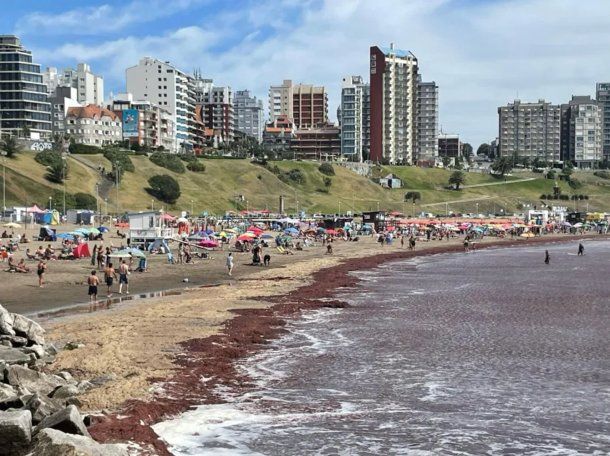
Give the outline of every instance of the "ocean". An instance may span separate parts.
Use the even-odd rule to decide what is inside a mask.
[[[351,308],[314,310],[288,323],[289,332],[261,352],[242,362],[239,368],[250,375],[255,386],[247,393],[218,389],[227,403],[202,406],[153,427],[175,455],[607,455],[610,451],[610,242],[585,242],[585,256],[576,256],[577,245],[558,244],[429,256],[387,263],[373,270],[355,272],[361,283],[352,289],[338,290],[337,295],[351,304]],[[550,250],[550,265],[544,263],[544,249]]]

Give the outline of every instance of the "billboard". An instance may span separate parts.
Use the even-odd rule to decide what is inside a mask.
[[[126,109],[122,111],[123,138],[135,138],[139,137],[139,120],[138,118],[139,114],[138,110],[134,109]]]

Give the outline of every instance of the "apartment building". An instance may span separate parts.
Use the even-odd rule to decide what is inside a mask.
[[[104,81],[102,76],[96,75],[92,72],[90,66],[85,63],[79,63],[76,68],[67,68],[60,72],[54,67],[48,67],[43,74],[44,83],[47,85],[48,93],[52,95],[57,87],[72,87],[77,90],[76,99],[81,105],[94,104],[102,106],[104,102]]]
[[[247,90],[236,91],[233,103],[234,105],[235,130],[256,139],[260,143],[262,140],[263,131],[265,126],[264,119],[263,105],[262,101],[251,95],[251,92]]]
[[[423,82],[419,80],[417,86],[417,137],[416,158],[418,164],[434,164],[435,160],[438,155],[439,149],[438,136],[439,138],[438,115],[438,85],[434,82]]]
[[[56,86],[53,93],[49,95],[48,101],[51,103],[52,128],[51,129],[53,137],[56,135],[62,135],[66,134],[66,117],[68,109],[72,107],[78,107],[82,105],[77,100],[77,89],[72,87]]]
[[[573,96],[570,102],[561,106],[562,126],[562,160],[572,160],[580,168],[594,168],[598,162],[603,159],[603,113],[604,106],[587,96]]]
[[[290,150],[295,158],[325,161],[338,157],[341,153],[341,131],[337,126],[330,124],[325,125],[320,125],[296,130],[290,144]]]
[[[72,107],[68,108],[66,115],[66,133],[77,143],[92,145],[100,147],[105,145],[109,145],[122,140],[123,134],[121,121],[118,115],[111,110],[92,104],[86,106]]]
[[[233,100],[233,93],[230,87],[226,87],[212,86],[211,90],[204,95],[204,121],[205,127],[210,128],[214,131],[214,135],[222,142],[228,143],[233,142],[235,126]]]
[[[437,137],[438,147],[438,157],[449,158],[454,159],[460,156],[462,145],[460,140],[459,135],[445,134],[441,134]]]
[[[395,48],[392,43],[389,48],[377,46],[370,47],[370,103],[371,107],[370,134],[370,159],[376,162],[386,161],[393,164],[413,164],[416,156],[417,134],[417,90],[418,60],[411,52]]]
[[[269,91],[269,118],[270,122],[274,121],[279,117],[286,117],[293,118],[293,84],[291,80],[284,80],[281,85],[271,85]]]
[[[308,84],[300,84],[293,87],[292,117],[297,128],[304,129],[325,126],[328,122],[328,94],[323,86],[315,86]]]
[[[177,147],[179,151],[187,151],[193,148],[196,136],[194,131],[196,127],[195,118],[195,90],[191,77],[168,62],[164,62],[150,57],[145,57],[136,65],[126,70],[126,84],[127,92],[133,94],[134,99],[148,101],[155,105],[163,108],[170,112],[175,128]]]
[[[18,37],[11,35],[0,35],[0,132],[13,134],[32,139],[50,138],[52,125],[51,120],[51,106],[47,99],[47,90],[44,84],[39,64],[33,63],[32,53],[23,47]]]
[[[610,160],[610,82],[596,83],[596,99],[602,111],[603,124],[602,127],[602,151],[604,159]]]
[[[545,160],[550,163],[561,161],[561,107],[542,100],[532,103],[524,103],[518,100],[498,108],[499,122],[499,155],[518,158],[539,159]]]
[[[342,79],[341,106],[337,110],[339,122],[341,127],[341,154],[345,157],[352,161],[361,162],[369,159],[370,149],[370,85],[364,82],[362,76],[347,76]]]

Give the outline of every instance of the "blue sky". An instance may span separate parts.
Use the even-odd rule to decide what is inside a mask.
[[[3,33],[17,33],[42,66],[67,67],[83,60],[106,79],[106,93],[124,91],[124,70],[145,55],[171,61],[185,71],[199,69],[219,85],[229,85],[234,89],[251,89],[267,103],[268,85],[284,80],[325,85],[330,93],[329,108],[331,118],[335,117],[342,75],[368,74],[368,49],[371,44],[396,43],[397,47],[411,50],[418,57],[423,80],[435,80],[440,87],[440,124],[445,132],[458,134],[475,146],[497,136],[497,107],[519,96],[523,101],[544,98],[556,103],[566,102],[573,95],[594,95],[595,82],[610,81],[610,0],[199,0],[129,0],[83,1],[2,0],[3,12],[0,18]]]

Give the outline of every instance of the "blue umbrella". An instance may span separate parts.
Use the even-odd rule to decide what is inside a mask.
[[[109,229],[108,228],[104,226],[101,226],[97,228],[101,233],[104,233],[109,231]]]
[[[284,232],[288,234],[298,234],[299,232],[298,230],[293,227],[290,227],[284,230]]]
[[[72,234],[66,233],[59,233],[61,234],[57,234],[57,238],[70,240],[74,240],[74,236]]]

